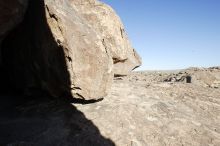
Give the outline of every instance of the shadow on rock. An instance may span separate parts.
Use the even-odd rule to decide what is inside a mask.
[[[49,92],[49,94],[55,97],[58,97],[64,93],[70,92],[70,85],[71,87],[70,76],[67,67],[67,63],[65,57],[64,48],[60,46],[56,39],[54,38],[50,28],[47,21],[45,8],[44,7],[44,0],[33,1],[29,0],[28,7],[24,16],[23,21],[7,34],[7,36],[2,40],[1,49],[1,55],[2,64],[0,67],[0,92],[12,92],[21,93],[25,92],[25,94],[33,93],[33,90],[40,90],[44,91]]]
[[[96,146],[103,145],[110,146],[115,144],[112,141],[103,137],[96,126],[89,120],[85,117],[83,113],[78,110],[65,98],[58,98],[65,94],[70,95],[70,76],[67,70],[65,55],[62,47],[55,40],[47,23],[43,0],[36,1],[34,0],[30,0],[23,22],[14,28],[4,39],[1,44],[2,58],[2,64],[0,68],[0,146],[10,145],[11,146],[17,145],[40,146],[83,146],[92,145]]]
[[[15,98],[15,96],[1,96],[0,107],[0,145],[15,145],[19,144],[23,146],[23,145],[34,146],[56,146],[60,145],[65,146],[92,146],[90,145],[99,146],[113,146],[114,144],[111,140],[104,138],[100,133],[97,127],[89,120],[85,117],[83,113],[78,110],[70,103],[65,101],[57,100],[52,100],[49,98],[45,97],[33,99],[29,99],[20,97]]]

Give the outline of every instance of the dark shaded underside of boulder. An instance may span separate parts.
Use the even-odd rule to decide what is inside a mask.
[[[7,33],[6,37],[2,41],[1,47],[0,88],[1,92],[13,92],[22,93],[28,94],[41,91],[46,91],[53,96],[62,95],[62,93],[67,94],[70,87],[69,74],[67,70],[64,53],[62,48],[58,45],[53,36],[47,23],[43,0],[37,1],[29,1],[29,5],[27,9],[22,22]]]

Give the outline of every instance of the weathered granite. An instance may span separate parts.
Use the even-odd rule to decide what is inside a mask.
[[[120,19],[116,14],[114,10],[109,6],[99,1],[93,0],[82,0],[74,1],[76,0],[72,1],[72,5],[78,12],[82,14],[87,21],[88,25],[92,28],[97,32],[101,32],[100,33],[103,39],[103,42],[105,45],[110,51],[114,64],[114,74],[119,75],[125,75],[137,67],[141,65],[141,59],[137,53],[133,48],[130,43],[124,27]]]
[[[101,2],[93,0],[71,1],[73,0],[40,0],[38,1],[29,1],[28,7],[24,17],[25,7],[28,1],[20,1],[25,3],[24,7],[16,18],[16,22],[10,22],[12,26],[7,28],[1,27],[6,31],[10,30],[10,33],[3,37],[2,47],[3,73],[2,86],[15,89],[24,92],[29,95],[38,90],[46,92],[55,97],[66,95],[88,100],[101,98],[107,95],[111,85],[114,74],[125,75],[133,69],[140,65],[140,58],[131,46],[125,33],[124,28],[119,18],[111,8]],[[9,17],[7,10],[2,10],[1,17]],[[15,5],[15,9],[20,8],[20,5]],[[8,5],[12,10],[14,5]],[[8,0],[5,4],[10,3]],[[17,3],[21,2],[17,0]]]

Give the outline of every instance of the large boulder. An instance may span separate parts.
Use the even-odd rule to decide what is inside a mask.
[[[23,21],[18,25],[19,21],[12,23],[17,26],[3,39],[1,47],[4,73],[4,78],[1,82],[1,86],[12,88],[22,91],[28,94],[39,90],[48,92],[52,96],[58,97],[63,95],[67,95],[88,100],[101,98],[107,95],[112,83],[113,74],[118,74],[123,75],[140,65],[140,59],[137,54],[131,46],[124,31],[124,28],[120,20],[111,8],[98,1],[92,0],[40,0],[36,1],[29,1],[28,7],[23,19],[21,14],[18,20]],[[21,11],[25,13],[25,7]],[[4,15],[4,10],[0,15]]]
[[[80,14],[73,9],[68,0],[41,0],[39,1],[29,1],[29,6],[24,19],[22,23],[6,37],[3,43],[4,62],[8,71],[7,73],[12,79],[11,81],[16,88],[25,89],[25,92],[33,92],[32,90],[41,89],[39,90],[48,91],[53,96],[60,96],[63,94],[68,94],[78,98],[91,99],[99,98],[107,95],[107,92],[110,87],[112,79],[112,60],[105,47],[99,34],[87,25],[87,23]],[[8,70],[7,65],[11,67]],[[10,56],[11,60],[7,60]]]
[[[109,52],[103,43],[103,39],[99,32],[90,27],[87,22],[81,14],[74,9],[68,0],[45,0],[46,9],[47,15],[47,20],[50,27],[53,35],[58,43],[63,48],[67,64],[67,68],[70,75],[71,87],[71,91],[74,96],[78,96],[82,98],[90,99],[99,98],[107,95],[107,92],[110,87],[112,79],[112,61]]]
[[[105,45],[110,51],[114,64],[114,74],[119,75],[125,75],[127,74],[134,69],[141,65],[141,59],[137,53],[131,45],[128,38],[123,25],[120,19],[113,9],[109,6],[99,1],[95,0],[72,0],[72,4],[75,9],[84,16],[84,17],[87,21],[87,23],[91,28],[95,29],[95,31],[100,33],[103,39],[103,41]]]

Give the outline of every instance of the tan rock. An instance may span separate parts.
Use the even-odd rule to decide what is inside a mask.
[[[124,28],[119,18],[111,8],[96,0],[43,0],[39,1],[30,1],[24,19],[20,25],[13,23],[13,25],[17,25],[15,29],[8,34],[4,39],[2,43],[2,47],[3,61],[6,79],[4,82],[10,87],[30,93],[34,90],[42,90],[48,92],[53,96],[71,95],[77,98],[88,99],[97,99],[106,96],[111,86],[113,77],[113,73],[118,74],[126,74],[134,68],[140,65],[140,59],[131,46],[124,31]]]
[[[111,54],[114,64],[114,72],[115,74],[124,75],[131,71],[135,68],[141,65],[141,59],[134,49],[132,47],[129,41],[123,25],[119,17],[118,17],[113,9],[107,5],[99,1],[91,0],[85,0],[77,1],[73,0],[72,3],[73,7],[77,9],[77,11],[83,15],[88,22],[89,25],[98,32],[100,32],[106,47],[110,50]]]
[[[112,78],[112,61],[109,54],[104,45],[102,41],[102,37],[99,32],[96,31],[88,25],[86,20],[82,17],[81,13],[77,12],[70,4],[69,1],[64,1],[56,0],[52,1],[46,0],[45,4],[47,8],[47,17],[48,23],[50,27],[54,37],[59,41],[60,46],[64,49],[64,53],[66,58],[67,66],[70,76],[72,92],[75,96],[77,95],[84,98],[89,99],[99,98],[107,95],[107,91],[110,87],[110,85]]]

